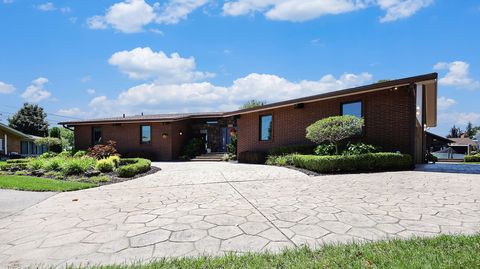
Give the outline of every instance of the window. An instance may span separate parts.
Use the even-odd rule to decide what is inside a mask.
[[[0,139],[0,151],[4,151],[4,147],[3,144],[4,146],[3,139]]]
[[[341,114],[344,115],[352,115],[358,117],[358,118],[362,118],[363,114],[362,107],[362,102],[360,101],[356,101],[354,102],[342,103],[341,110]]]
[[[28,141],[21,141],[21,150],[20,154],[24,155],[28,155],[29,154],[29,150],[28,149],[29,145]]]
[[[150,144],[151,140],[151,126],[147,125],[142,125],[141,127],[140,125],[141,139],[141,144]]]
[[[102,142],[102,131],[100,127],[94,127],[92,130],[92,144],[94,145],[103,143]]]
[[[272,139],[272,133],[273,125],[272,127],[273,122],[272,119],[272,115],[262,115],[264,116],[260,116],[260,140],[263,141],[268,141]]]

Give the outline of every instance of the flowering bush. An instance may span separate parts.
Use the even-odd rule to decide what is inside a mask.
[[[111,140],[109,140],[105,145],[101,144],[96,145],[93,147],[88,149],[88,156],[98,159],[103,159],[107,158],[111,156],[118,155],[118,153],[116,149],[116,142]]]

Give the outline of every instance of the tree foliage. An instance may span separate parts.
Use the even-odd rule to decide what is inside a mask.
[[[116,149],[116,142],[111,140],[109,140],[105,145],[101,144],[96,145],[93,147],[88,149],[88,156],[98,159],[104,159],[109,157],[118,155],[118,153]]]
[[[66,150],[73,148],[74,144],[74,133],[73,131],[66,128],[61,128],[60,130],[61,134],[62,135],[60,135],[64,145],[64,149],[68,149]]]
[[[465,130],[465,134],[467,137],[471,137],[475,136],[476,132],[476,131],[471,122],[468,122],[467,126]]]
[[[242,109],[247,109],[259,107],[266,105],[267,103],[266,101],[262,101],[253,99],[248,101],[239,108]]]
[[[447,134],[447,138],[458,138],[460,137],[462,133],[461,129],[457,127],[454,125],[450,130],[448,136]]]
[[[23,107],[11,117],[8,120],[10,127],[15,129],[26,134],[34,135],[43,137],[48,135],[48,127],[49,125],[46,119],[47,115],[44,111],[43,108],[35,104],[24,103]]]
[[[34,143],[39,146],[46,146],[50,149],[49,150],[53,147],[62,145],[62,143],[61,139],[57,138],[49,137],[43,137],[35,140]]]
[[[324,142],[329,142],[335,146],[336,152],[337,155],[339,152],[338,147],[340,142],[343,140],[359,134],[361,134],[364,123],[364,119],[349,115],[344,116],[335,116],[323,119],[318,121],[307,127],[307,131],[306,138],[317,144],[320,144]]]

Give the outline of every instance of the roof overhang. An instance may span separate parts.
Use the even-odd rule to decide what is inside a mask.
[[[432,73],[424,75],[389,81],[353,88],[332,92],[306,97],[280,102],[270,104],[255,108],[239,110],[223,114],[227,116],[239,115],[248,113],[259,112],[273,109],[280,108],[302,103],[310,103],[330,99],[343,97],[365,93],[373,92],[417,84],[422,84],[426,86],[429,98],[434,95],[436,100],[427,102],[427,113],[428,123],[427,127],[432,127],[436,126],[436,101],[437,81],[438,73]]]
[[[0,124],[0,130],[3,130],[4,132],[12,134],[19,137],[23,139],[32,140],[34,140],[35,139],[31,136],[27,134],[25,134],[19,131],[1,123]]]
[[[85,125],[91,125],[114,124],[130,124],[153,123],[169,123],[174,122],[191,119],[211,119],[222,118],[224,114],[215,114],[213,115],[198,115],[182,117],[174,118],[175,117],[169,118],[148,118],[148,117],[136,119],[123,118],[115,119],[91,120],[80,121],[70,122],[61,122],[58,124],[69,127]]]

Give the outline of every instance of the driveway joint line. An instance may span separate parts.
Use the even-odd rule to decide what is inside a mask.
[[[271,225],[285,237],[293,246],[298,247],[298,245],[294,242],[282,231],[265,215],[250,201],[237,189],[227,179],[223,173],[224,172],[220,172],[220,173],[225,180],[227,184],[231,186],[236,193],[237,193],[246,201],[260,214],[267,220],[270,224]]]

